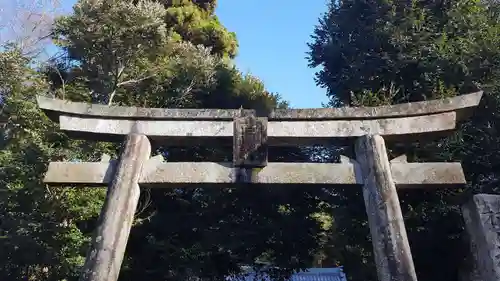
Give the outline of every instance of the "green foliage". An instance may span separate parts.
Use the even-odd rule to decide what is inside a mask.
[[[173,6],[175,7],[185,5],[193,4],[204,10],[210,14],[213,14],[217,5],[216,0],[159,0],[157,1],[161,3],[168,7],[172,7]]]
[[[478,87],[477,83],[482,83],[472,78],[487,75],[490,61],[483,59],[496,54],[494,46],[498,45],[498,27],[489,23],[488,10],[476,1],[438,1],[433,3],[417,1],[406,2],[380,1],[332,1],[329,10],[320,21],[315,30],[310,48],[310,63],[312,67],[323,66],[317,74],[318,85],[326,87],[331,98],[345,104],[350,104],[353,95],[360,95],[364,91],[373,91],[388,98],[383,99],[393,103],[443,97],[470,91]]]
[[[164,53],[164,45],[168,39],[168,32],[163,19],[167,13],[162,5],[149,1],[140,1],[136,4],[120,0],[107,1],[81,0],[74,6],[74,15],[59,18],[54,32],[57,36],[59,44],[67,49],[69,56],[80,63],[80,69],[95,100],[111,104],[115,94],[122,84],[138,79],[144,79],[153,74],[146,72],[137,77],[135,66],[155,60]]]
[[[48,91],[48,86],[39,75],[28,66],[29,60],[23,58],[16,49],[0,53],[2,92],[2,110],[0,119],[4,121],[0,131],[1,135],[0,150],[0,242],[2,262],[0,266],[0,278],[7,280],[60,280],[64,277],[76,276],[76,269],[80,266],[85,253],[83,249],[87,238],[77,225],[94,218],[98,214],[104,193],[102,190],[89,189],[81,190],[54,188],[46,187],[41,181],[49,161],[69,159],[89,159],[90,153],[80,148],[77,142],[71,141],[57,131],[57,127],[41,113],[36,104],[35,95]],[[91,153],[98,153],[103,150],[94,146]]]
[[[204,5],[203,1],[197,1],[200,3],[191,4],[191,1],[184,1],[183,5],[177,5],[167,8],[166,25],[172,28],[173,32],[184,40],[188,40],[195,44],[201,44],[211,48],[213,54],[235,58],[238,46],[235,33],[227,31],[221,24],[215,15],[211,14],[211,10],[207,11],[203,9],[200,9],[199,5]]]
[[[262,82],[251,74],[244,74],[234,67],[231,58],[235,56],[237,47],[236,37],[221,25],[213,13],[215,1],[173,1],[79,0],[74,8],[74,13],[57,19],[53,32],[55,42],[64,49],[66,57],[40,67],[14,50],[0,53],[0,79],[2,95],[2,132],[0,160],[0,256],[3,262],[0,267],[0,279],[10,280],[76,280],[105,194],[104,189],[48,187],[41,181],[50,161],[98,161],[102,153],[117,155],[118,145],[70,140],[36,106],[35,95],[42,94],[70,100],[145,107],[252,108],[262,112],[288,105],[276,94],[267,92]],[[195,276],[211,279],[238,272],[240,264],[257,265],[263,262],[279,266],[288,271],[308,266],[314,256],[319,234],[322,229],[316,214],[326,210],[319,201],[321,191],[292,187],[285,189],[252,188],[232,189],[186,187],[174,190],[144,190],[131,235],[120,279],[182,280]],[[154,144],[155,153],[164,154],[169,161],[223,161],[231,158],[232,152],[224,147],[172,147],[167,144]],[[272,151],[270,158],[282,161],[305,160],[308,156],[295,147]]]
[[[167,95],[176,100],[170,101],[170,105],[176,105],[197,87],[211,87],[214,83],[214,76],[217,69],[228,63],[224,58],[209,55],[213,53],[223,56],[233,56],[236,48],[231,49],[225,43],[235,45],[235,40],[218,40],[219,37],[231,37],[213,16],[209,16],[197,6],[190,4],[165,8],[163,5],[149,1],[138,1],[134,3],[119,0],[109,1],[98,1],[82,0],[75,6],[73,15],[60,18],[56,23],[55,33],[60,45],[67,48],[70,58],[79,62],[79,74],[91,92],[92,100],[110,104],[114,101],[115,96],[146,87],[145,92],[156,97],[161,92],[164,96],[161,105],[166,107]],[[149,98],[141,97],[143,104]],[[192,71],[197,71],[196,76]]]
[[[310,47],[309,59],[312,67],[321,66],[316,76],[318,85],[326,87],[331,99],[330,106],[350,105],[369,106],[447,97],[482,89],[486,92],[481,104],[474,115],[450,138],[426,144],[390,145],[391,155],[407,154],[412,161],[461,161],[469,183],[467,188],[459,190],[417,190],[399,193],[406,225],[419,278],[425,280],[457,280],[464,265],[464,258],[468,251],[468,245],[463,243],[463,227],[459,206],[475,192],[498,192],[497,185],[499,176],[497,167],[498,117],[500,112],[498,87],[500,64],[500,20],[497,3],[486,4],[475,0],[443,1],[375,1],[348,0],[344,1],[331,1],[328,11],[316,26]],[[345,265],[347,274],[354,280],[376,280],[371,247],[361,192],[345,190],[338,196],[329,200],[335,209],[334,218],[335,223],[330,242],[332,246],[326,250],[329,254],[330,262]]]

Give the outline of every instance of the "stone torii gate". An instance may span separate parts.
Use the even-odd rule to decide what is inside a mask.
[[[138,108],[79,103],[38,96],[39,107],[53,120],[59,123],[61,130],[76,138],[125,141],[123,150],[118,161],[105,156],[99,163],[50,162],[44,182],[51,185],[109,186],[107,194],[80,279],[82,281],[117,281],[140,192],[140,187],[159,187],[168,188],[193,184],[231,186],[243,184],[264,185],[315,184],[330,187],[350,185],[362,187],[371,233],[379,281],[416,281],[417,279],[396,189],[462,185],[466,182],[460,163],[408,163],[403,155],[389,161],[384,140],[403,141],[454,131],[457,121],[465,118],[480,101],[482,91],[452,98],[378,107],[358,107],[307,109],[277,109],[264,116],[257,116],[254,110]],[[356,160],[341,157],[341,163],[275,163],[267,161],[267,149],[272,146],[301,145],[328,143],[333,137],[355,140]],[[233,143],[233,163],[196,162],[164,162],[161,156],[150,158],[151,150],[150,140],[171,145],[207,144],[212,141]]]

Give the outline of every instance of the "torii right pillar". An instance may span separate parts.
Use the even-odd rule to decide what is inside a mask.
[[[363,186],[363,193],[373,245],[378,277],[378,281],[417,281],[415,269],[405,227],[395,184],[392,176],[384,139],[379,135],[365,135],[357,139],[355,147],[356,158],[361,170]]]

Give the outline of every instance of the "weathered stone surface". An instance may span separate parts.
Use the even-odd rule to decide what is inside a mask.
[[[120,135],[125,136],[132,132],[143,134],[148,136],[154,139],[159,138],[166,138],[167,136],[178,137],[208,137],[212,138],[219,137],[232,137],[233,133],[233,123],[230,121],[174,121],[170,120],[156,121],[141,121],[109,119],[100,119],[60,116],[60,124],[61,130],[66,131],[85,132],[93,134]]]
[[[466,114],[462,114],[463,111],[469,111],[478,105],[481,99],[483,91],[474,93],[468,94],[455,97],[437,100],[430,100],[421,102],[407,103],[375,107],[353,107],[331,108],[292,109],[277,109],[270,113],[269,120],[323,120],[344,119],[348,120],[361,119],[367,119],[414,116],[435,114],[452,111],[460,112],[459,117],[466,116]]]
[[[269,120],[330,120],[343,119],[347,120],[413,116],[433,114],[452,111],[462,112],[477,106],[482,96],[482,91],[445,99],[377,107],[354,107],[332,108],[292,109],[277,109],[268,114]],[[114,106],[109,106],[94,104],[80,103],[38,96],[37,100],[40,108],[46,111],[54,121],[58,121],[58,115],[76,115],[80,116],[131,119],[158,119],[189,120],[231,120],[240,114],[240,109],[179,109],[145,108]],[[246,110],[251,114],[255,114],[255,110]]]
[[[350,158],[344,155],[340,155],[340,158],[339,156],[340,163],[344,163],[346,164],[351,163],[357,165],[359,164],[356,161],[356,160]]]
[[[391,137],[395,137],[399,135],[406,135],[428,133],[439,131],[446,131],[455,129],[456,120],[454,111],[440,114],[413,117],[393,118],[368,120],[324,121],[282,121],[270,122],[268,126],[268,135],[270,140],[283,138],[284,142],[288,140],[293,141],[292,138],[324,138],[347,137],[358,137],[370,134],[377,134]]]
[[[401,155],[400,155],[390,160],[390,163],[408,163],[407,155],[403,155],[405,154]]]
[[[233,164],[235,167],[248,168],[263,167],[267,165],[268,157],[267,132],[267,118],[263,117],[258,118],[254,116],[247,116],[243,117],[238,117],[233,120]]]
[[[153,120],[163,119],[166,120],[224,120],[229,121],[240,115],[241,111],[238,109],[190,109],[168,108],[148,108],[136,107],[110,106],[99,104],[94,104],[68,101],[64,100],[38,96],[37,101],[40,108],[45,111],[52,120],[59,122],[59,115],[84,116],[98,118],[103,118],[126,119],[132,120],[136,119]],[[253,110],[243,110],[251,114],[256,112]]]
[[[126,139],[124,150],[121,155],[108,189],[105,201],[96,227],[82,272],[79,281],[116,281],[118,278],[128,238],[139,198],[140,192],[138,182],[142,172],[142,167],[150,155],[151,149],[149,141],[145,135],[131,134]],[[108,182],[112,178],[106,172],[100,176],[108,177]]]
[[[343,163],[270,163],[264,168],[247,169],[247,175],[248,181],[257,184],[323,184],[358,185],[362,183],[359,168],[354,160]],[[194,162],[166,162],[150,159],[143,168],[143,173],[139,182],[141,186],[166,186],[192,184],[227,184],[237,182],[238,172],[231,163]],[[394,164],[390,166],[395,172],[393,178],[398,188],[421,187],[440,185],[459,185],[464,183],[459,180],[463,173],[459,163],[412,163],[406,164],[402,163]],[[116,161],[110,163],[64,162],[50,162],[44,181],[48,184],[58,185],[69,184],[76,184],[88,186],[99,186],[106,185],[111,181]],[[427,171],[432,169],[436,170],[429,177],[421,171]]]
[[[465,221],[466,229],[473,245],[473,254],[477,260],[477,269],[482,280],[487,281],[500,281],[500,195],[477,194],[473,196],[472,200],[462,207],[463,215]]]
[[[107,154],[103,154],[101,157],[101,162],[110,162],[111,160],[111,156]]]
[[[267,184],[325,184],[334,185],[357,184],[353,165],[334,164],[324,163],[268,163],[268,166],[261,168],[245,169],[249,172],[248,181],[243,181],[244,183]],[[228,165],[222,165],[215,163],[179,163],[180,165],[175,168],[177,176],[173,176],[169,170],[172,170],[166,165],[158,166],[154,174],[144,175],[142,181],[151,184],[162,184],[162,182],[170,181],[180,183],[233,183],[238,182],[238,174],[241,170]],[[177,163],[168,163],[173,166]]]
[[[189,184],[228,184],[236,182],[238,169],[233,167],[232,163],[194,162],[171,162],[159,163],[155,161],[150,161],[145,164],[140,181],[141,186],[161,186],[170,187],[178,184],[182,185]],[[289,184],[293,183],[302,184],[357,184],[353,164],[319,163],[268,163],[267,167],[249,169],[252,183],[261,184]],[[59,185],[64,184],[76,184],[90,186],[101,186],[109,183],[112,179],[112,172],[117,162],[106,163],[64,162],[51,162],[44,180],[47,184]]]
[[[398,188],[420,188],[426,185],[430,185],[434,187],[443,186],[443,187],[456,186],[462,186],[466,184],[466,180],[462,168],[461,163],[407,163],[394,161],[390,163],[390,167],[393,180],[398,186]]]
[[[362,174],[363,184],[363,192],[374,251],[375,260],[379,281],[417,281],[417,279],[409,244],[394,180],[393,180],[384,141],[382,137],[377,135],[368,135],[359,138],[356,142],[355,150],[357,162],[359,163]]]
[[[454,111],[440,114],[411,117],[368,120],[301,121],[280,121],[268,122],[267,136],[269,145],[294,145],[327,142],[334,138],[350,138],[362,136],[366,134],[379,134],[392,139],[412,135],[416,136],[443,131],[450,131],[455,128],[456,120]],[[98,138],[112,138],[118,136],[124,136],[131,132],[144,134],[155,140],[168,140],[169,144],[182,144],[190,140],[202,144],[211,139],[233,139],[233,121],[186,121],[158,120],[138,121],[110,119],[98,119],[78,117],[60,116],[60,129],[70,133],[77,133],[78,137],[91,139]]]
[[[101,186],[110,184],[115,174],[117,161],[114,160],[110,162],[50,162],[43,181],[48,184],[77,184],[91,187],[94,186]]]

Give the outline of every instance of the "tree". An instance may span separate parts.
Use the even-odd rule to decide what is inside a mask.
[[[120,105],[153,107],[252,108],[263,111],[286,106],[277,94],[269,93],[258,78],[243,74],[234,67],[230,58],[236,54],[236,37],[224,28],[213,14],[214,2],[205,1],[170,3],[166,2],[111,0],[79,0],[74,8],[74,13],[57,19],[53,31],[54,40],[64,50],[66,57],[53,59],[51,67],[32,69],[30,60],[14,51],[1,53],[5,58],[5,99],[2,113],[6,123],[1,132],[5,136],[0,159],[2,166],[2,188],[8,190],[1,209],[0,241],[5,257],[0,274],[10,280],[75,280],[84,258],[86,246],[95,224],[105,189],[70,189],[64,187],[47,190],[41,179],[48,162],[70,160],[97,161],[103,152],[117,156],[118,145],[70,140],[37,109],[34,97],[38,93],[70,100]],[[187,187],[182,189],[144,191],[128,247],[128,254],[121,277],[122,281],[141,278],[176,280],[197,276],[210,279],[238,272],[240,263],[253,265],[263,261],[290,270],[306,266],[313,257],[320,225],[314,214],[321,209],[316,191],[295,187],[284,189],[216,189],[212,188],[196,189]],[[225,147],[174,147],[156,144],[154,148],[155,153],[164,155],[169,161],[219,161],[231,157],[231,150]],[[269,155],[274,159],[306,159],[307,155],[298,149],[286,148]],[[20,210],[12,213],[13,206]]]
[[[31,61],[23,56],[19,49],[8,49],[0,54],[0,78],[2,96],[0,118],[3,124],[0,128],[0,200],[0,245],[2,262],[0,266],[0,278],[12,280],[62,280],[76,277],[78,266],[83,262],[82,248],[88,239],[88,233],[80,224],[92,219],[99,211],[104,194],[103,190],[87,189],[83,190],[52,188],[47,187],[41,182],[49,161],[71,159],[97,160],[100,154],[106,151],[105,146],[91,143],[82,146],[81,142],[71,141],[58,131],[56,126],[36,106],[35,95],[45,92],[49,89],[42,76],[30,67]]]
[[[331,100],[330,106],[371,106],[446,97],[483,89],[486,95],[476,114],[452,137],[425,145],[391,145],[390,153],[407,153],[412,160],[430,161],[451,160],[462,162],[469,184],[467,189],[455,191],[419,190],[399,194],[419,278],[427,280],[455,280],[468,248],[461,242],[463,230],[459,206],[473,192],[484,190],[497,182],[498,174],[494,169],[498,163],[494,147],[497,139],[498,97],[499,52],[497,47],[500,42],[498,4],[486,4],[473,0],[447,1],[377,1],[347,0],[330,2],[327,13],[322,16],[313,33],[309,56],[311,67],[321,67],[316,76],[318,85],[326,87]],[[331,199],[337,210],[334,214],[335,230],[331,237],[335,248],[330,250],[332,260],[345,264],[347,273],[354,280],[376,280],[365,215],[359,211],[364,208],[359,191],[354,191],[350,194],[345,192],[338,198]],[[493,193],[496,189],[488,188]]]

